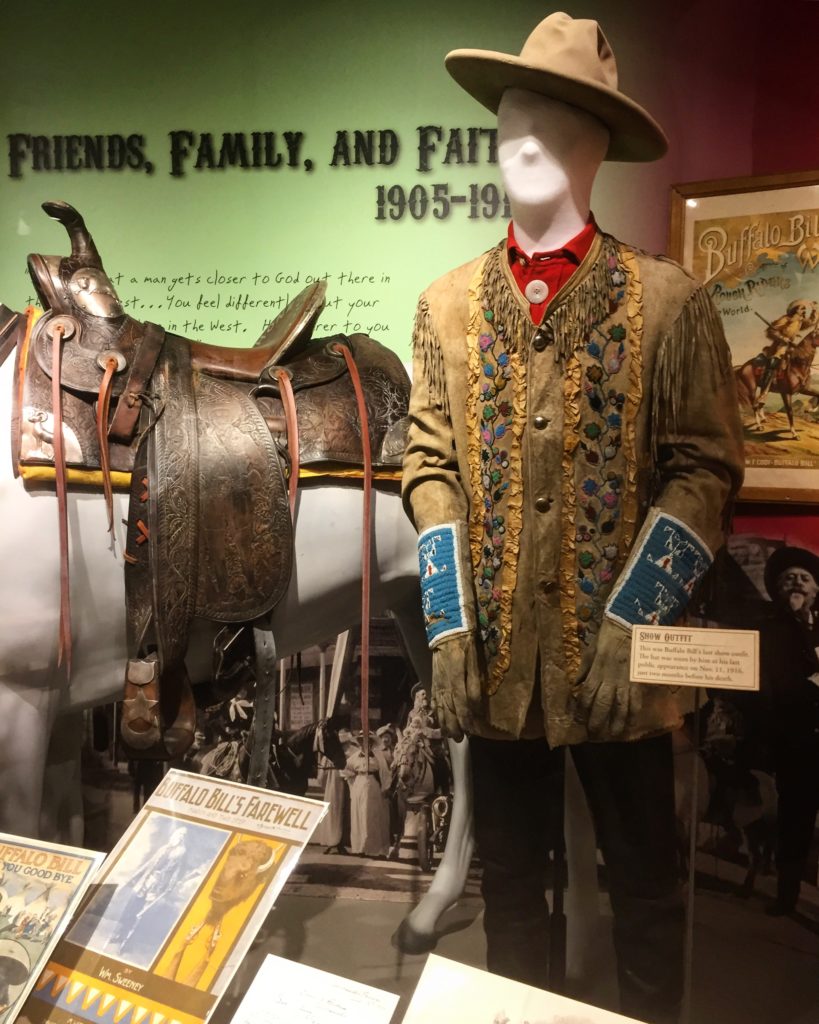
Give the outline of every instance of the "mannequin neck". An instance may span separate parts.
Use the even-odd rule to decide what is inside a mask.
[[[562,102],[519,89],[508,89],[503,93],[498,113],[498,158],[503,182],[510,202],[515,238],[520,248],[528,254],[558,249],[577,235],[589,221],[591,193],[597,171],[608,148],[609,134],[604,125],[590,114]]]
[[[587,224],[590,216],[590,206],[589,202],[582,206],[570,201],[553,207],[534,207],[512,202],[510,196],[510,204],[515,241],[520,249],[529,256],[537,252],[548,252],[561,249],[564,245],[579,234]]]

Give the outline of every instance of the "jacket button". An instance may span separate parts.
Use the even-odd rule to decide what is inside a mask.
[[[548,418],[544,416],[539,415],[535,416],[533,422],[536,429],[540,430],[545,429],[549,422]]]
[[[540,585],[540,590],[542,594],[547,595],[554,593],[557,588],[557,582],[554,580],[541,580]]]
[[[532,343],[534,349],[540,352],[545,350],[550,343],[550,336],[544,328],[539,328],[535,334]]]
[[[529,303],[535,305],[543,303],[548,296],[549,292],[548,284],[540,279],[534,279],[527,284],[524,290],[524,294]]]
[[[538,497],[535,502],[535,507],[537,511],[543,513],[548,512],[553,502],[552,497]]]

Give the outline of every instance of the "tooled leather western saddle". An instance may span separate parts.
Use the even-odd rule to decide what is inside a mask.
[[[0,308],[0,356],[16,344],[18,365],[13,443],[22,477],[56,479],[64,557],[61,649],[70,657],[65,489],[73,483],[102,483],[112,513],[111,492],[131,478],[125,561],[128,657],[122,732],[129,749],[151,756],[178,756],[192,741],[195,708],[184,662],[193,618],[254,626],[257,662],[257,705],[250,782],[263,782],[273,711],[272,687],[275,652],[265,618],[287,590],[293,559],[292,509],[301,466],[322,470],[341,464],[400,470],[410,382],[398,357],[365,335],[311,338],[324,302],[324,283],[307,287],[266,330],[253,349],[236,349],[193,342],[133,318],[124,310],[81,215],[65,202],[48,202],[42,208],[65,227],[72,243],[70,257],[29,255],[28,268],[45,313],[24,332],[25,316]]]

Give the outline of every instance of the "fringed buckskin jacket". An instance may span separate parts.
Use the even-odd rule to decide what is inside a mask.
[[[634,623],[675,624],[691,591],[721,545],[729,507],[743,477],[742,436],[730,357],[718,315],[703,288],[673,261],[644,254],[599,232],[590,250],[568,282],[552,297],[540,326],[534,324],[509,266],[505,242],[433,283],[420,298],[414,327],[413,383],[403,481],[404,505],[421,535],[423,584],[425,530],[451,525],[462,606],[453,627],[432,630],[434,673],[463,679],[472,711],[460,725],[468,732],[501,740],[544,735],[552,747],[588,739],[575,694],[591,663],[604,613],[630,628]],[[645,685],[642,706],[619,739],[635,739],[679,725],[684,689]],[[427,625],[443,621],[424,594]],[[435,569],[427,544],[427,571]]]

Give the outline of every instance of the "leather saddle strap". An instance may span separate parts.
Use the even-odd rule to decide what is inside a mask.
[[[255,701],[247,782],[252,786],[267,787],[270,753],[274,729],[276,697],[275,684],[276,680],[275,671],[277,658],[274,634],[269,624],[257,622],[253,626],[256,661],[255,667],[256,679]]]
[[[20,330],[20,325],[25,322],[25,318],[20,314],[7,310],[5,306],[0,306],[0,367],[15,349],[21,335]],[[9,314],[8,318],[2,315],[3,311]]]
[[[295,524],[295,507],[299,478],[300,465],[299,448],[299,432],[295,398],[289,372],[282,369],[277,372],[277,378],[285,417],[288,451],[290,466],[288,486],[288,493],[291,521]]]
[[[372,455],[370,441],[369,420],[363,388],[357,366],[352,353],[346,345],[339,344],[333,347],[344,356],[353,385],[360,421],[363,467],[362,571],[361,668],[361,719],[364,732],[363,748],[367,753],[367,770],[369,770],[369,656],[372,526]]]
[[[131,442],[138,423],[143,395],[154,372],[165,337],[165,329],[150,323],[146,323],[143,335],[132,358],[131,367],[124,387],[108,429],[108,436],[111,441],[126,445]]]
[[[70,678],[71,662],[71,629],[67,499],[67,481],[62,416],[62,400],[60,379],[62,344],[65,327],[59,322],[52,325],[52,394],[53,440],[56,492],[57,497],[60,556],[60,612],[58,658],[58,667],[65,658],[67,674]]]
[[[114,374],[117,369],[117,361],[112,357],[107,360],[98,395],[96,424],[100,455],[100,464],[105,502],[107,511],[109,533],[113,533],[113,491],[111,479],[110,457],[107,434],[107,429]]]

